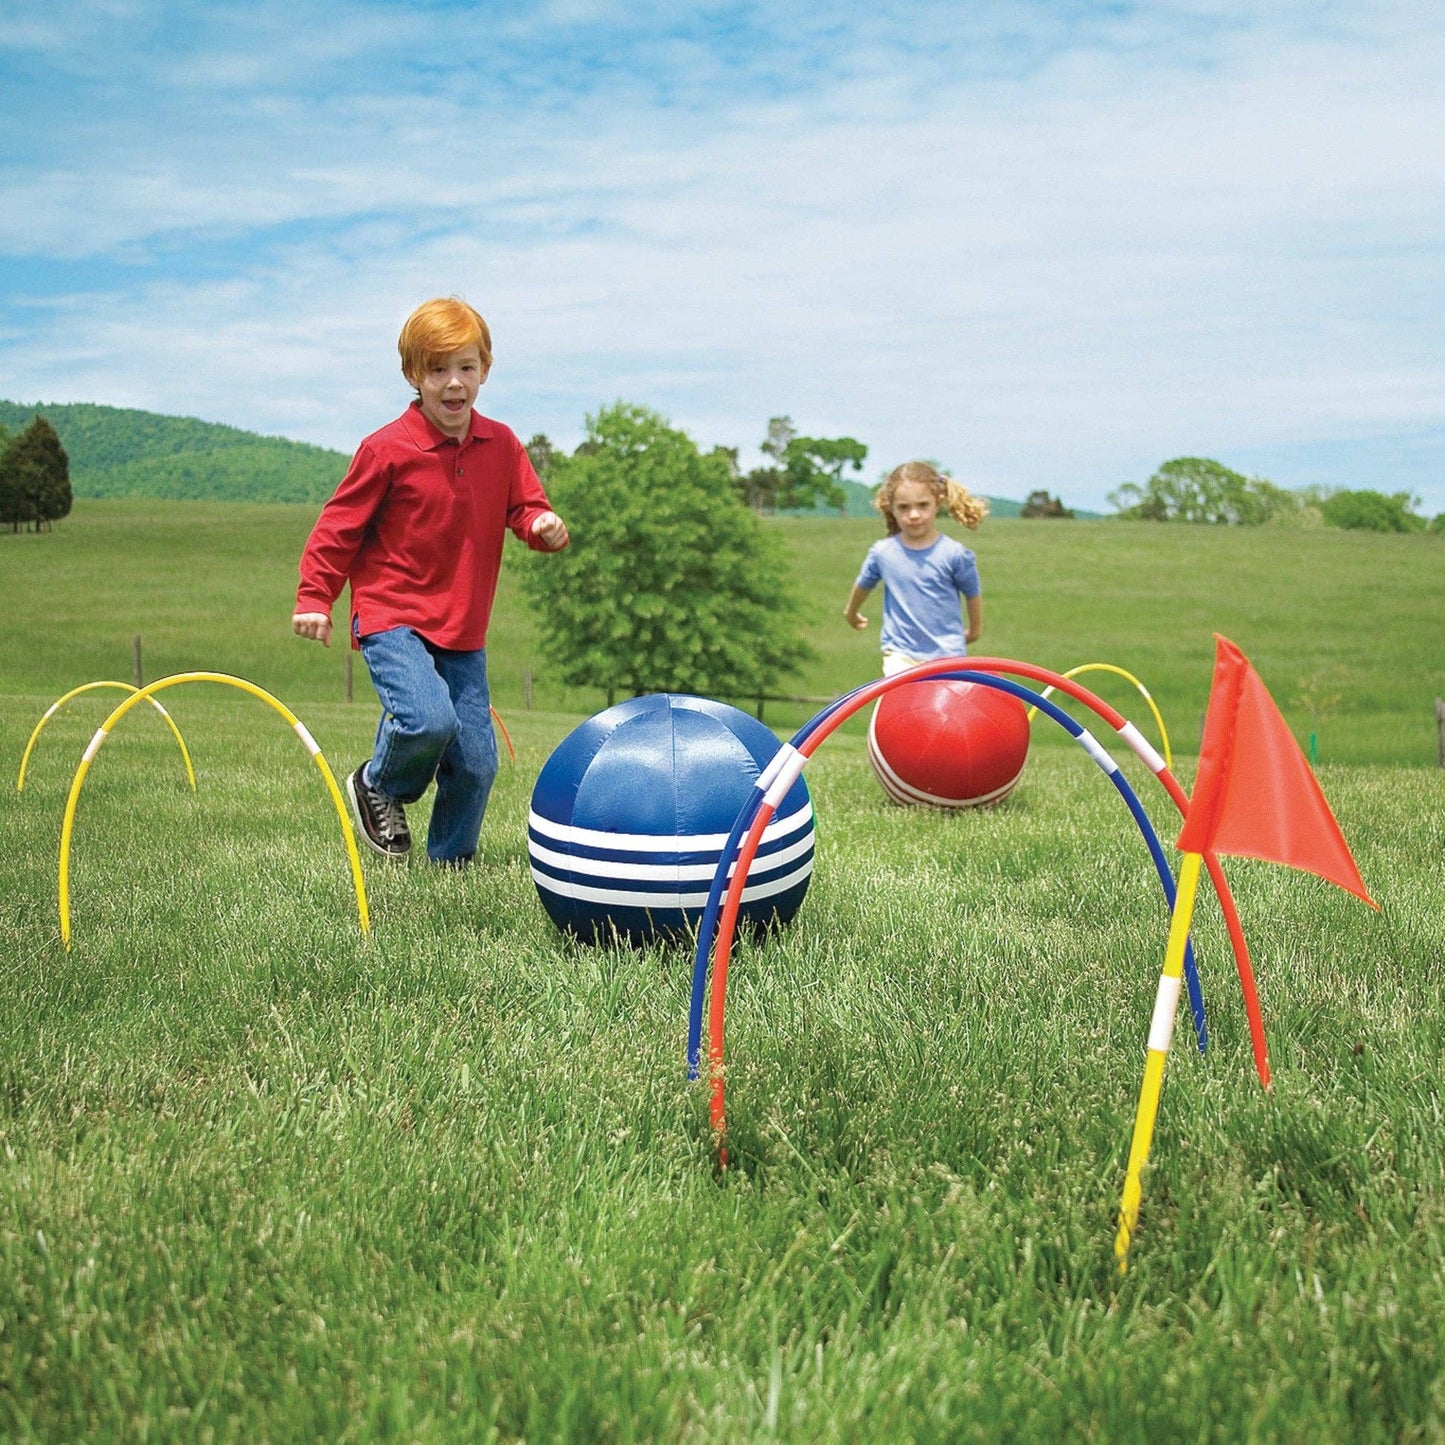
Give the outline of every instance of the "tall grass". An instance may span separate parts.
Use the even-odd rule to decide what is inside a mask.
[[[532,780],[576,715],[507,710],[519,758],[504,764],[473,871],[366,867],[375,931],[360,934],[338,822],[317,772],[278,717],[240,692],[197,685],[165,694],[195,757],[199,789],[189,792],[171,734],[148,709],[135,709],[95,758],[78,810],[72,871],[73,951],[58,945],[54,872],[61,811],[77,758],[108,700],[78,700],[45,729],[22,795],[0,774],[0,1428],[8,1438],[289,1439],[1434,1439],[1445,1430],[1445,1182],[1441,1159],[1445,773],[1324,761],[1322,776],[1381,914],[1312,878],[1239,859],[1227,865],[1255,956],[1276,1076],[1270,1095],[1258,1089],[1222,923],[1206,903],[1196,931],[1212,1036],[1206,1056],[1177,1033],[1130,1274],[1118,1277],[1109,1245],[1167,919],[1152,867],[1120,799],[1073,747],[1037,745],[1017,792],[996,810],[952,816],[888,805],[854,734],[837,734],[808,768],[819,820],[818,871],[797,921],[736,955],[727,1013],[731,1169],[716,1175],[703,1095],[682,1077],[690,960],[683,950],[587,948],[567,943],[544,918],[526,867],[524,820]],[[287,509],[217,510],[209,536],[198,506],[181,557],[133,537],[132,566],[109,573],[40,539],[0,550],[7,607],[19,556],[33,581],[28,645],[5,642],[0,757],[15,761],[41,708],[76,680],[127,673],[129,633],[141,618],[154,672],[196,666],[248,674],[298,707],[339,773],[369,750],[372,709],[336,701],[338,659],[286,637],[290,568],[271,563]],[[1051,655],[1006,630],[1009,531],[979,545],[1003,651],[1069,666],[1072,638]],[[1226,624],[1273,684],[1270,636],[1242,633]],[[1135,782],[1166,838],[1172,811],[1142,775]],[[1147,658],[1115,656],[1168,698]]]

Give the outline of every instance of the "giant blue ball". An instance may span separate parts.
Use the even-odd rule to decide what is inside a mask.
[[[687,695],[654,694],[627,700],[592,717],[563,739],[545,763],[534,787],[528,823],[528,848],[533,879],[546,912],[561,929],[586,942],[621,940],[638,943],[684,935],[696,928],[724,845],[735,820],[781,743],[764,724],[728,704]],[[743,893],[739,919],[759,926],[790,921],[803,901],[813,869],[814,816],[806,785],[800,776],[784,797],[764,834]]]

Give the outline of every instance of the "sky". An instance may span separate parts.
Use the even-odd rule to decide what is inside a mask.
[[[854,436],[870,448],[861,481],[915,456],[939,460],[972,490],[1019,499],[1041,487],[1077,506],[1106,510],[1108,493],[1178,455],[1206,456],[1283,486],[1366,487],[1412,493],[1427,516],[1445,511],[1445,12],[1438,0],[1337,4],[1330,0],[931,0],[665,4],[636,0],[451,3],[445,0],[0,1],[0,398],[26,403],[87,401],[197,417],[347,451],[407,404],[394,344],[403,319],[428,296],[460,294],[488,318],[496,358],[479,409],[570,450],[599,408],[619,400],[653,407],[705,448],[735,445],[748,466],[777,414],[808,436]]]

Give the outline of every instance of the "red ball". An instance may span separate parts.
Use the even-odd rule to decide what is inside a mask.
[[[953,680],[926,680],[899,685],[878,700],[868,731],[869,760],[890,798],[897,803],[956,808],[993,804],[1005,797],[1017,783],[1026,762],[1030,736],[1028,713],[1019,698],[985,685]]]

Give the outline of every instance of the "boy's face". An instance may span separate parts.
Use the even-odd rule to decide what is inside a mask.
[[[487,374],[477,346],[473,344],[454,353],[428,361],[416,383],[423,413],[445,434],[459,439],[469,430],[471,411],[479,389]]]

